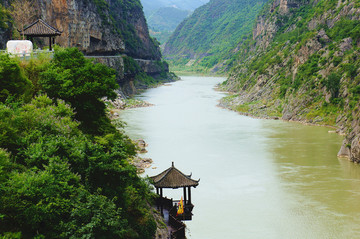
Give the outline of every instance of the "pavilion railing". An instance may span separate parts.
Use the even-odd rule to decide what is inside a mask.
[[[172,207],[169,212],[169,225],[175,229],[176,230],[171,233],[171,238],[174,239],[182,239],[186,238],[185,233],[185,231],[186,225],[177,218],[177,207],[176,205]]]

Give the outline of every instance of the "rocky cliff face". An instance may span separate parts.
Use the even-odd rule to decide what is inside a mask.
[[[43,19],[51,25],[63,32],[61,36],[56,38],[56,42],[63,47],[77,47],[88,55],[112,55],[124,53],[135,58],[158,60],[162,57],[157,45],[150,38],[145,18],[142,9],[141,3],[137,0],[123,1],[115,0],[37,0],[34,5],[38,10],[38,17]],[[11,1],[4,0],[3,4],[8,7]]]
[[[141,5],[138,0],[127,1],[126,3],[116,0],[99,1],[77,0],[37,0],[40,10],[40,17],[47,22],[63,32],[61,36],[57,39],[58,44],[65,47],[77,47],[88,55],[112,55],[125,53],[136,58],[160,60],[161,56],[159,49],[151,40],[147,27],[145,18],[142,11]]]
[[[62,31],[62,35],[55,40],[60,45],[66,47],[77,47],[87,54],[99,54],[106,55],[119,53],[125,51],[125,44],[121,37],[108,26],[104,22],[104,21],[100,16],[96,6],[92,1],[58,0],[38,0],[41,12],[40,15],[46,22]],[[107,15],[110,14],[106,12]]]
[[[266,10],[258,17],[257,24],[253,31],[251,43],[239,47],[239,63],[233,70],[229,79],[224,87],[236,94],[223,100],[222,104],[244,114],[270,118],[276,118],[337,127],[337,132],[347,135],[338,156],[348,156],[353,162],[360,162],[360,115],[359,111],[360,81],[358,74],[360,67],[360,61],[358,55],[360,51],[360,9],[357,1],[296,1],[274,0],[269,3]]]

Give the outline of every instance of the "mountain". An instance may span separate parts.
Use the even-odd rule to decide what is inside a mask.
[[[360,78],[359,74],[360,62],[359,54],[360,48],[360,8],[359,1],[354,0],[344,1],[314,0],[271,0],[264,8],[258,17],[256,25],[248,39],[238,46],[234,57],[236,61],[230,73],[230,77],[223,85],[224,89],[234,92],[232,96],[223,99],[221,104],[244,114],[279,119],[289,120],[336,127],[338,133],[346,135],[342,146],[339,152],[339,156],[349,157],[353,162],[360,162],[360,113],[359,109],[360,89]]]
[[[179,67],[191,66],[192,68],[209,69],[213,68],[215,72],[219,67],[214,67],[220,65],[232,55],[232,51],[242,39],[246,35],[250,32],[255,23],[256,17],[266,0],[212,0],[204,6],[198,8],[190,17],[186,19],[179,25],[166,44],[163,52],[166,58],[171,60],[172,64]]]
[[[148,22],[151,36],[155,37],[163,45],[168,39],[171,34],[181,22],[193,12],[197,8],[202,5],[206,4],[210,0],[142,0],[144,8],[144,12]]]
[[[162,7],[147,17],[147,21],[149,22],[150,28],[150,32],[151,36],[155,37],[160,43],[160,44],[164,44],[181,21],[187,17],[192,13],[190,10],[183,10],[178,8],[172,7]]]
[[[180,22],[191,14],[191,10],[183,10],[178,8],[172,7],[162,7],[148,17],[147,20],[151,25],[151,29],[154,31],[172,31],[177,27]]]
[[[146,16],[150,13],[156,11],[161,8],[166,7],[172,7],[184,10],[188,10],[193,11],[197,8],[209,2],[209,0],[141,0],[144,10]]]

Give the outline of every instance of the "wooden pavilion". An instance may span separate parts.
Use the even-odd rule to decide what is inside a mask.
[[[159,196],[157,203],[158,207],[160,207],[161,213],[163,215],[164,206],[168,208],[174,206],[173,203],[177,203],[179,201],[173,201],[172,198],[170,203],[168,198],[164,198],[163,193],[163,188],[169,188],[174,189],[183,188],[183,193],[184,215],[183,220],[191,220],[192,216],[192,210],[194,206],[191,200],[191,187],[198,187],[200,179],[198,180],[191,179],[191,175],[186,175],[174,167],[174,163],[172,161],[172,166],[166,170],[156,176],[150,177],[153,181],[156,191]]]
[[[55,36],[59,36],[63,33],[62,32],[55,28],[51,26],[47,23],[41,19],[38,19],[38,20],[34,22],[28,26],[22,31],[20,31],[20,34],[24,34],[30,41],[32,41],[34,37],[48,37],[49,39],[49,49],[51,52],[52,48],[52,45],[55,44]]]

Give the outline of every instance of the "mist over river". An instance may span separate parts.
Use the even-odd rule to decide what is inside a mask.
[[[154,159],[153,168],[146,170],[145,174],[153,176],[170,167],[173,161],[176,168],[187,174],[192,173],[192,178],[201,180],[197,188],[192,188],[192,201],[195,206],[193,212],[193,221],[185,222],[188,228],[187,237],[195,239],[274,238],[360,238],[360,166],[343,159],[338,159],[336,155],[341,145],[342,137],[333,133],[328,133],[329,128],[302,125],[297,123],[249,118],[217,106],[218,102],[225,94],[214,90],[215,85],[225,80],[224,78],[186,76],[180,81],[146,91],[138,97],[155,105],[151,107],[131,109],[121,112],[121,119],[127,123],[125,131],[133,139],[144,139],[148,145],[148,153],[142,156]],[[173,190],[165,188],[164,195],[178,199],[182,196],[182,189]]]

